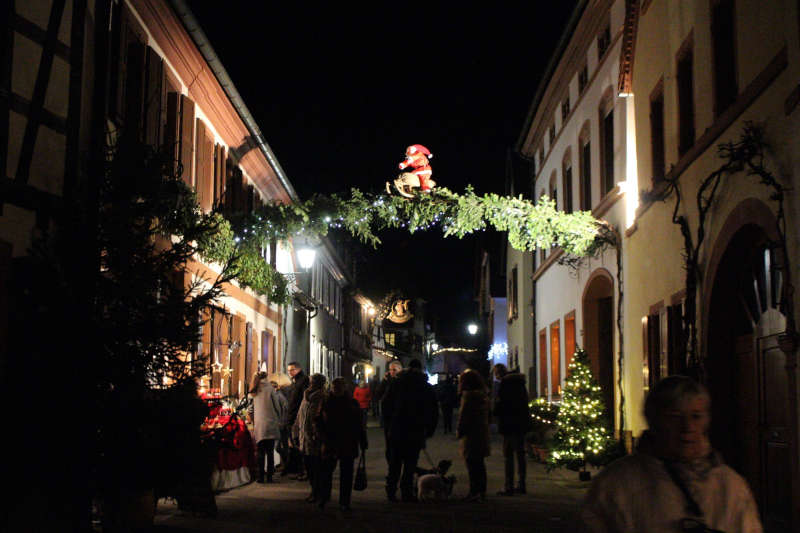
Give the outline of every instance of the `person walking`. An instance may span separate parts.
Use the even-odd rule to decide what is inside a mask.
[[[642,435],[635,453],[614,461],[595,477],[583,503],[581,514],[584,530],[589,533],[602,533],[643,531],[661,533],[683,531],[741,533],[762,533],[762,528],[756,503],[746,481],[731,468],[724,464],[719,454],[711,446],[708,436],[710,424],[710,397],[706,388],[688,377],[675,375],[664,378],[653,387],[645,402],[645,414],[649,427]]]
[[[291,440],[293,434],[291,430],[296,421],[301,404],[306,390],[309,386],[309,379],[297,362],[290,362],[287,366],[287,371],[291,379],[291,384],[287,390],[288,411],[287,415],[285,428]],[[289,474],[297,474],[299,479],[303,481],[303,460],[297,441],[291,441],[289,447],[289,453],[287,466],[281,473],[282,477]]]
[[[452,428],[453,410],[457,402],[457,391],[452,376],[447,375],[446,379],[440,384],[437,393],[437,397],[441,412],[443,424],[443,434],[448,434],[453,432]]]
[[[257,448],[257,483],[272,483],[275,470],[274,459],[274,448],[276,440],[280,439],[281,422],[284,418],[287,408],[286,400],[276,391],[268,380],[265,372],[259,372],[253,375],[250,391],[252,402],[248,413],[254,424],[254,438]]]
[[[385,404],[387,400],[387,393],[391,385],[397,378],[399,374],[403,369],[402,364],[398,359],[389,363],[388,369],[383,379],[377,388],[376,397],[380,403],[381,417],[381,426],[383,427],[385,440],[385,455],[387,466],[390,464],[390,459],[392,452],[392,448],[389,436],[389,422],[387,419],[387,412]]]
[[[508,496],[515,494],[526,494],[526,472],[527,460],[525,450],[525,434],[532,429],[532,420],[528,403],[529,398],[525,382],[525,376],[517,372],[509,372],[506,366],[502,364],[497,364],[492,368],[495,379],[499,381],[493,413],[498,423],[498,431],[503,437],[503,453],[505,465],[505,478],[504,489],[497,495]],[[515,459],[517,464],[518,484],[514,487],[514,467]]]
[[[353,392],[353,397],[358,403],[362,417],[362,424],[366,427],[368,414],[372,397],[372,393],[364,380],[361,380]]]
[[[288,391],[291,384],[291,379],[286,373],[273,373],[268,376],[268,380],[273,387],[279,394],[281,401],[285,406],[280,428],[280,436],[275,445],[276,450],[280,457],[280,461],[276,468],[276,472],[280,470],[281,474],[287,467],[289,456],[289,443],[290,429],[287,425],[288,417]]]
[[[311,492],[305,500],[312,503],[319,499],[321,464],[322,441],[318,425],[318,419],[326,395],[325,391],[326,377],[321,374],[313,374],[310,379],[310,384],[304,393],[295,423],[292,428],[293,442],[297,442],[297,447],[303,458],[307,479],[311,488]]]
[[[337,376],[331,383],[331,389],[321,408],[321,415],[318,420],[320,433],[322,438],[322,454],[320,480],[317,504],[321,510],[330,499],[333,473],[338,461],[340,482],[339,495],[339,504],[342,511],[349,512],[353,485],[353,472],[354,460],[359,454],[359,448],[363,454],[368,447],[366,429],[362,421],[362,409],[356,400],[349,396],[345,379]]]
[[[460,375],[459,388],[461,399],[457,428],[457,436],[460,440],[461,454],[465,461],[469,478],[469,492],[464,501],[474,502],[478,501],[482,502],[486,500],[487,480],[485,457],[490,456],[489,413],[489,401],[485,384],[483,379],[477,371],[468,369]]]
[[[420,361],[415,359],[409,363],[408,369],[398,374],[396,381],[392,382],[386,394],[383,407],[388,425],[388,438],[392,451],[389,457],[389,467],[386,488],[387,496],[390,501],[395,501],[399,481],[402,501],[416,501],[413,480],[420,452],[425,446],[425,441],[434,434],[438,419],[438,407],[435,393],[422,370]]]

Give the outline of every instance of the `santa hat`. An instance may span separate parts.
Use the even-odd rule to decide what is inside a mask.
[[[429,158],[433,158],[433,154],[424,146],[419,144],[415,144],[408,147],[406,151],[409,155],[419,151],[425,155]]]

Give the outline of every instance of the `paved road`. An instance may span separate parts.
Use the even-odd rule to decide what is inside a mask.
[[[303,501],[309,492],[308,483],[283,479],[272,485],[251,484],[217,495],[218,515],[215,519],[196,517],[180,511],[168,502],[159,502],[156,519],[156,531],[161,533],[198,532],[252,533],[257,532],[320,532],[387,533],[462,532],[501,533],[522,531],[531,532],[571,532],[576,530],[576,511],[588,484],[578,481],[576,472],[561,470],[547,474],[542,464],[528,462],[528,495],[504,497],[494,495],[503,487],[503,465],[499,436],[493,436],[492,455],[487,459],[488,481],[488,501],[484,503],[463,503],[459,500],[468,492],[468,479],[465,466],[458,453],[458,443],[452,435],[441,435],[441,430],[428,443],[428,451],[434,461],[446,458],[454,461],[451,471],[457,478],[452,500],[442,504],[404,503],[391,503],[386,500],[384,486],[385,468],[383,432],[372,420],[368,431],[370,447],[367,454],[368,490],[353,493],[352,513],[344,515],[338,509],[338,478],[334,473],[332,500],[324,512]],[[423,455],[420,461],[421,466],[427,466]]]

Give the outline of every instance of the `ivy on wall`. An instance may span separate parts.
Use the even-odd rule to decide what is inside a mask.
[[[440,226],[444,237],[455,236],[459,238],[491,226],[500,231],[508,232],[508,241],[515,249],[527,251],[559,245],[568,256],[580,257],[596,252],[598,241],[605,233],[605,225],[587,212],[565,213],[557,210],[554,200],[543,197],[536,203],[517,197],[501,196],[493,193],[478,196],[470,185],[462,195],[441,187],[411,199],[384,194],[369,194],[353,188],[348,195],[316,195],[306,201],[293,204],[271,203],[249,214],[237,214],[224,217],[221,213],[214,213],[219,230],[213,237],[199,244],[201,257],[218,263],[232,262],[236,281],[280,304],[288,302],[288,284],[284,276],[274,270],[264,259],[264,251],[271,242],[285,241],[298,235],[313,241],[325,236],[332,227],[344,229],[364,243],[377,247],[381,242],[377,233],[386,228],[406,229],[411,233]]]

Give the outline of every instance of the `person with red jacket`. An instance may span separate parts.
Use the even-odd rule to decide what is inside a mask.
[[[367,416],[372,397],[372,391],[367,386],[366,381],[361,380],[353,393],[353,397],[358,403],[361,411],[363,427],[366,427]]]

